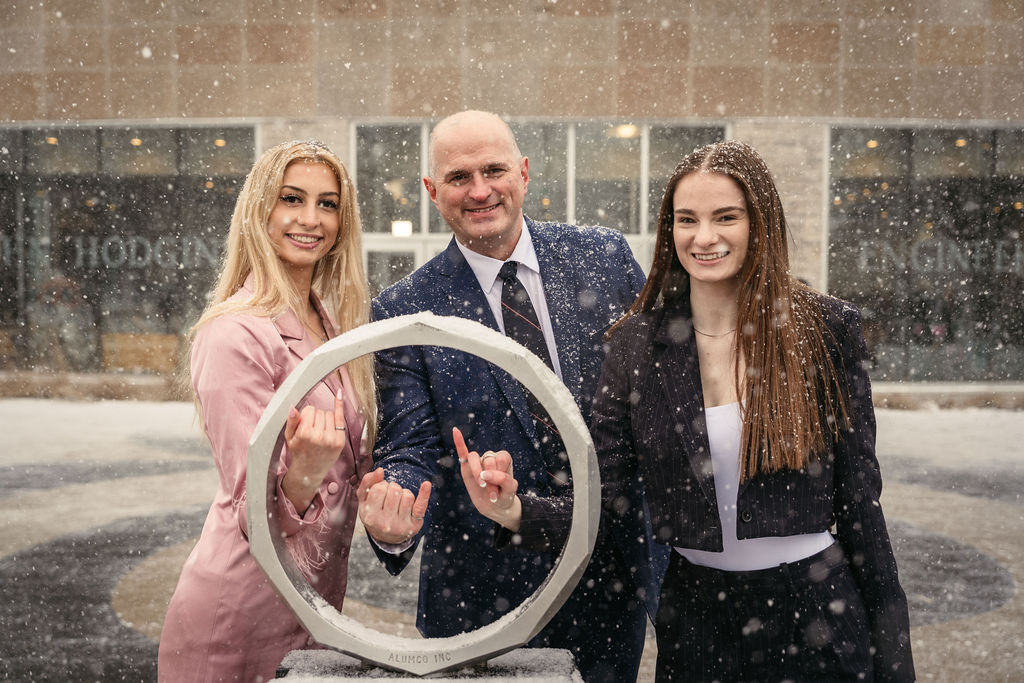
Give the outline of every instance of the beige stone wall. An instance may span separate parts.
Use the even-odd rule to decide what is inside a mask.
[[[733,117],[800,117],[1024,121],[1024,7],[1020,0],[903,1],[877,0],[693,0],[406,0],[164,0],[11,0],[0,9],[0,122],[118,119],[365,116],[434,117],[468,107],[482,107],[514,116]]]
[[[827,247],[828,208],[827,204],[829,128],[824,124],[793,123],[782,120],[740,120],[733,124],[730,132],[732,137],[752,145],[763,157],[771,170],[781,197],[790,233],[790,260],[793,274],[808,281],[814,287],[824,289],[826,276],[825,257],[824,251]]]
[[[278,143],[302,139],[314,139],[326,143],[339,157],[342,161],[348,164],[350,151],[349,120],[335,117],[323,117],[316,119],[276,119],[262,122],[256,126],[256,140],[257,154]]]

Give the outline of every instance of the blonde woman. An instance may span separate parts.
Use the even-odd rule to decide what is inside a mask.
[[[300,361],[327,339],[368,321],[369,302],[362,262],[360,226],[353,185],[343,164],[325,145],[311,141],[284,143],[265,152],[255,163],[239,195],[230,226],[222,268],[208,306],[193,330],[190,357],[191,384],[219,474],[219,486],[198,543],[187,559],[166,616],[159,649],[160,681],[269,680],[285,653],[313,645],[249,553],[245,495],[247,446],[256,424],[273,394]],[[346,589],[348,555],[357,512],[356,484],[369,467],[369,449],[372,445],[375,403],[371,359],[364,356],[325,376],[290,413],[285,426],[285,444],[278,469],[276,507],[288,550],[315,590],[340,610]]]

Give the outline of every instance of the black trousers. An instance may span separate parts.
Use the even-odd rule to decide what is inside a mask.
[[[694,565],[673,551],[662,590],[656,624],[658,649],[657,682],[718,681],[725,683],[744,681],[873,681],[870,633],[864,608],[841,548],[837,544],[804,560],[759,571],[729,572]]]

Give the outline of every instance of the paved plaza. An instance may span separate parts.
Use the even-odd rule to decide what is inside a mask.
[[[185,403],[0,399],[0,602],[0,679],[19,681],[154,681],[157,643],[164,611],[182,564],[199,533],[217,481],[208,450],[198,430],[191,404]],[[910,597],[913,645],[920,681],[1022,681],[1024,675],[1024,411],[971,409],[880,410],[878,447],[885,485],[882,501],[892,533],[904,587]],[[395,580],[378,566],[358,531],[345,612],[370,627],[411,637],[416,578],[411,571]],[[648,651],[641,680],[653,679]]]

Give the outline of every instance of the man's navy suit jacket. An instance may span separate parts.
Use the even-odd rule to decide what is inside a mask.
[[[512,453],[520,494],[544,496],[566,492],[547,474],[542,456],[534,446],[535,433],[522,386],[505,372],[478,357],[449,348],[410,345],[380,352],[377,357],[382,422],[374,455],[375,464],[386,469],[390,479],[415,492],[423,480],[433,481],[433,492],[420,540],[425,538],[420,573],[417,627],[427,637],[443,637],[474,629],[496,620],[536,591],[551,570],[554,552],[495,547],[495,525],[476,511],[461,480],[451,430],[459,427],[471,450],[505,449]],[[526,219],[537,255],[563,378],[588,425],[603,360],[605,330],[632,304],[645,278],[621,234],[608,229],[536,222]],[[470,319],[497,330],[492,311],[477,280],[453,239],[447,249],[410,275],[383,292],[372,302],[375,320],[424,311]],[[613,533],[621,559],[635,569],[634,578],[650,611],[657,597],[666,557],[651,558],[653,548],[638,486],[633,488],[629,514],[610,522],[603,516],[601,533]],[[402,571],[412,555],[412,549],[398,556],[376,551],[392,575]],[[564,609],[586,610],[571,599]],[[608,560],[595,554],[590,565]],[[573,614],[585,622],[586,614]]]

